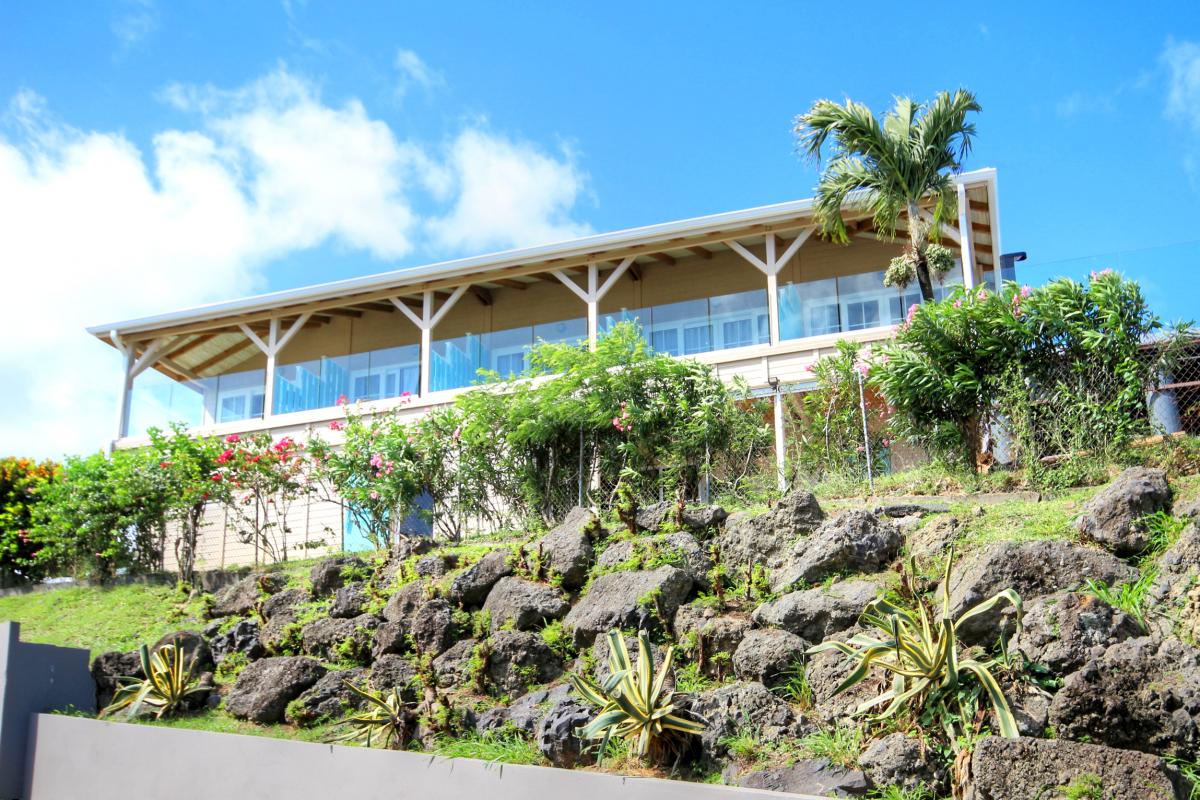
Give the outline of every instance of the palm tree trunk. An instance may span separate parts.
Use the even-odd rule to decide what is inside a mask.
[[[912,251],[916,258],[916,275],[923,301],[930,302],[934,300],[933,287],[925,252],[928,241],[927,228],[920,219],[919,206],[911,201],[908,205],[908,226]]]

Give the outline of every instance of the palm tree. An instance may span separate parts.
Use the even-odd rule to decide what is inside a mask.
[[[794,122],[800,151],[814,163],[820,163],[822,150],[832,135],[831,154],[817,186],[815,217],[822,235],[841,243],[850,241],[842,211],[848,207],[870,211],[876,231],[893,238],[904,217],[911,244],[900,260],[900,272],[889,271],[889,281],[904,285],[915,275],[925,301],[933,299],[929,251],[942,224],[956,216],[957,196],[953,178],[970,149],[976,126],[966,121],[967,113],[982,111],[973,93],[961,89],[952,94],[940,92],[931,104],[920,104],[907,97],[897,98],[894,107],[880,123],[865,105],[848,100],[844,105],[821,99]],[[921,203],[934,200],[932,221],[922,220],[918,213]]]

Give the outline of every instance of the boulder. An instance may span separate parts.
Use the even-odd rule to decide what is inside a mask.
[[[563,669],[561,660],[538,635],[522,631],[501,630],[495,633],[488,639],[487,674],[489,682],[498,693],[516,696],[525,693],[531,685],[550,682],[562,674]]]
[[[298,605],[307,602],[310,598],[308,592],[300,587],[284,590],[270,596],[263,601],[259,609],[263,618],[269,621],[281,615],[291,614]]]
[[[1088,659],[1101,657],[1109,645],[1143,635],[1139,625],[1132,617],[1090,594],[1063,592],[1034,599],[1024,606],[1023,629],[1013,638],[1012,645],[1030,661],[1044,665],[1059,675],[1066,675],[1080,668]]]
[[[384,619],[390,622],[409,623],[413,614],[427,599],[426,585],[418,580],[405,585],[397,590],[389,599],[382,612]]]
[[[417,650],[423,654],[435,657],[449,648],[455,639],[455,635],[452,608],[446,600],[438,598],[424,602],[412,615],[411,624],[411,635]]]
[[[613,542],[603,551],[597,561],[599,567],[610,570],[629,565],[636,570],[650,565],[656,566],[668,563],[687,572],[698,587],[708,587],[708,574],[713,565],[705,549],[692,534],[684,532],[622,539]]]
[[[449,591],[449,597],[452,602],[466,606],[478,606],[484,603],[493,586],[502,578],[513,574],[514,570],[511,564],[512,552],[507,548],[499,548],[488,553],[454,579]]]
[[[278,723],[283,720],[287,704],[298,697],[326,674],[326,668],[311,658],[299,657],[272,657],[255,661],[244,668],[225,699],[225,709],[231,716],[262,724]]]
[[[874,514],[894,519],[901,519],[915,516],[921,518],[931,514],[942,514],[947,513],[951,510],[947,505],[935,503],[890,503],[876,506],[873,510]]]
[[[1183,798],[1189,796],[1177,771],[1157,756],[1085,743],[1024,737],[1013,740],[991,736],[978,741],[970,762],[970,779],[966,795],[966,800],[1047,800],[1060,797],[1099,798],[1106,800],[1138,800]]]
[[[403,654],[409,651],[410,643],[406,628],[403,624],[394,622],[384,622],[377,627],[374,633],[371,651],[372,660],[376,660],[380,657],[387,654]]]
[[[569,605],[553,587],[510,576],[499,579],[488,595],[483,607],[490,617],[490,625],[493,632],[506,627],[512,627],[518,630],[526,630],[539,627],[549,621],[560,619],[569,611]]]
[[[360,668],[352,668],[345,670],[328,672],[294,701],[288,704],[285,714],[286,721],[298,725],[309,725],[324,719],[332,720],[341,718],[348,710],[361,708],[366,701],[346,687],[345,682],[349,682],[361,687],[365,682],[366,669]]]
[[[417,575],[423,578],[436,579],[445,575],[449,570],[449,566],[444,555],[437,553],[432,553],[419,558],[415,563],[414,568]]]
[[[286,586],[287,580],[286,576],[274,572],[263,575],[250,575],[216,593],[209,615],[213,617],[244,616],[250,613],[265,596],[279,592]]]
[[[370,688],[377,691],[389,691],[393,688],[399,688],[403,697],[412,703],[417,700],[420,683],[418,671],[411,661],[401,655],[387,654],[374,661],[371,667],[369,679]]]
[[[677,504],[673,501],[661,501],[657,503],[639,508],[636,515],[636,525],[641,531],[658,532],[666,522],[676,523]],[[684,508],[682,516],[682,527],[698,533],[703,532],[720,524],[728,517],[728,513],[719,506],[701,506],[689,505]]]
[[[373,633],[379,622],[373,615],[365,614],[352,619],[320,618],[305,625],[301,632],[302,652],[330,661],[340,661],[344,654],[338,652],[339,645],[351,639],[356,653],[369,653],[373,637]]]
[[[422,555],[434,549],[437,545],[430,537],[418,535],[407,535],[402,533],[394,537],[391,550],[391,561],[402,561],[412,557]]]
[[[537,543],[541,561],[549,576],[558,576],[564,589],[571,591],[582,587],[587,580],[588,572],[594,561],[593,537],[601,534],[600,522],[588,508],[576,507],[569,512],[561,523]]]
[[[1051,703],[1049,721],[1060,738],[1092,741],[1112,746],[1193,760],[1200,754],[1200,652],[1173,638],[1158,641],[1148,636],[1112,644],[1101,657],[1089,660],[1081,669],[1067,676]]]
[[[616,572],[602,575],[593,582],[589,590],[564,618],[564,625],[572,634],[576,646],[590,645],[597,636],[615,628],[649,629],[661,627],[662,621],[671,621],[680,604],[685,601],[692,588],[692,578],[684,571],[668,565],[652,571]]]
[[[1133,556],[1145,550],[1150,541],[1150,532],[1142,520],[1146,515],[1169,509],[1171,501],[1171,489],[1164,470],[1145,467],[1133,467],[1126,470],[1085,504],[1075,526],[1085,539],[1096,542],[1120,556]]]
[[[1065,541],[1042,540],[1022,542],[1000,542],[986,546],[956,566],[950,582],[951,613],[954,618],[1000,591],[1012,587],[1026,603],[1037,597],[1081,587],[1087,578],[1112,585],[1136,579],[1138,574],[1135,569],[1105,551]],[[966,621],[959,632],[967,641],[991,644],[997,640],[1003,622],[1012,612],[1006,603]]]
[[[260,624],[255,618],[239,619],[230,629],[220,633],[221,621],[216,621],[205,629],[214,663],[218,664],[233,653],[241,653],[249,660],[255,660],[266,654],[266,648],[260,640]]]
[[[215,664],[211,649],[201,634],[194,631],[181,630],[164,635],[149,648],[152,654],[167,645],[173,645],[184,653],[184,665],[190,667],[192,674],[197,676],[215,669]]]
[[[135,678],[140,679],[145,677],[142,667],[138,651],[125,652],[114,651],[101,654],[94,659],[90,668],[91,675],[96,685],[96,708],[102,710],[111,703],[113,697],[123,678]]]
[[[442,688],[455,688],[465,685],[474,678],[473,671],[473,662],[475,650],[479,643],[473,639],[467,639],[455,643],[432,661],[432,667],[438,686]]]
[[[700,738],[704,754],[712,762],[723,758],[727,751],[726,740],[745,729],[753,729],[762,743],[771,744],[807,734],[813,730],[812,726],[805,725],[796,715],[791,706],[759,682],[731,684],[708,690],[691,698],[689,709],[693,714],[706,722],[706,727]]]
[[[853,672],[856,662],[835,651],[824,651],[808,658],[805,673],[813,698],[813,708],[807,713],[826,725],[843,723],[853,716],[859,704],[876,697],[890,688],[890,682],[881,676],[880,671],[875,670],[866,678],[840,694],[834,694],[837,687]],[[828,638],[844,641],[859,633],[865,632],[863,628],[856,626]]]
[[[742,775],[736,780],[736,786],[812,796],[833,797],[864,796],[869,788],[866,776],[860,771],[831,764],[827,759],[801,759],[787,766],[765,768]]]
[[[926,562],[948,552],[950,546],[960,534],[962,525],[957,517],[944,515],[936,517],[920,527],[908,536],[908,552],[920,562]]]
[[[785,683],[795,665],[803,660],[808,644],[797,635],[781,629],[756,629],[748,632],[742,640],[733,656],[734,673],[742,680],[757,681],[771,687]]]
[[[689,657],[699,663],[704,674],[710,677],[720,679],[730,673],[733,654],[751,627],[751,621],[747,616],[734,614],[718,615],[714,609],[693,603],[680,607],[675,616],[674,629],[677,639]]]
[[[873,582],[861,580],[840,581],[828,587],[821,587],[789,593],[773,601],[760,605],[752,614],[753,622],[758,626],[780,628],[795,634],[811,644],[818,644],[832,634],[845,630],[855,624],[867,604],[875,599],[881,587]]]
[[[337,589],[329,608],[329,616],[336,618],[352,618],[364,613],[370,598],[364,583],[360,582],[355,582]]]
[[[722,563],[730,570],[741,571],[752,565],[761,565],[771,569],[779,568],[786,560],[789,550],[798,537],[817,528],[825,517],[813,494],[803,490],[796,490],[782,498],[771,511],[755,516],[744,513],[736,513],[729,516],[723,530],[715,539]]]
[[[900,733],[893,733],[871,742],[863,751],[859,759],[859,765],[873,786],[881,789],[893,786],[905,791],[918,791],[923,787],[944,792],[948,778],[948,774],[939,754],[931,750],[919,739]]]
[[[526,735],[531,735],[536,732],[538,725],[549,709],[560,701],[569,697],[572,688],[567,684],[561,684],[550,689],[536,689],[526,693],[512,702],[504,711],[503,719],[504,723]]]
[[[312,567],[310,574],[312,596],[316,598],[324,597],[332,594],[346,583],[344,572],[345,568],[364,569],[368,567],[367,563],[359,558],[351,556],[337,556],[322,560]]]
[[[575,733],[577,729],[587,724],[595,715],[595,710],[573,697],[565,697],[554,704],[545,715],[537,727],[537,742],[539,750],[551,766],[568,769],[592,763],[595,755]]]
[[[853,509],[842,512],[821,524],[811,535],[797,542],[793,547],[791,562],[772,576],[772,590],[783,593],[801,582],[816,583],[833,574],[844,573],[878,572],[896,559],[903,544],[903,536],[895,525],[862,509]]]

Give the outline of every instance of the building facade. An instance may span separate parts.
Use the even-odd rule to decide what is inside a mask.
[[[529,347],[539,340],[592,342],[618,320],[636,320],[653,349],[710,363],[723,378],[740,377],[760,393],[803,388],[812,362],[844,337],[866,343],[890,337],[920,294],[914,285],[903,292],[883,286],[883,271],[905,244],[879,235],[866,215],[847,210],[851,244],[834,244],[815,234],[812,200],[801,200],[369,276],[89,328],[90,333],[123,353],[124,372],[114,447],[138,447],[148,428],[181,421],[198,434],[224,435],[264,430],[294,437],[343,417],[342,402],[357,403],[367,411],[398,408],[401,415],[420,415],[471,386],[481,369],[512,376],[522,372]],[[959,265],[936,290],[942,294],[955,285],[999,284],[1001,246],[995,170],[985,169],[958,175],[959,224],[942,228],[943,243],[957,252]],[[321,509],[316,526],[331,536],[345,534],[340,510]]]

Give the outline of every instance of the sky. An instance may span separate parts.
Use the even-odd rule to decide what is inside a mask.
[[[1030,284],[1112,265],[1141,280],[1156,311],[1169,320],[1200,317],[1200,6],[1194,2],[983,3],[956,7],[943,18],[867,1],[849,14],[807,2],[493,3],[142,0],[6,2],[0,9],[0,316],[6,330],[0,354],[0,453],[48,457],[94,451],[113,435],[119,376],[116,352],[83,333],[88,325],[472,254],[812,196],[819,170],[796,155],[792,121],[818,98],[857,99],[882,113],[897,94],[926,99],[942,89],[969,88],[981,99],[976,146],[964,166],[998,168],[1004,250],[1028,252],[1019,277]]]

